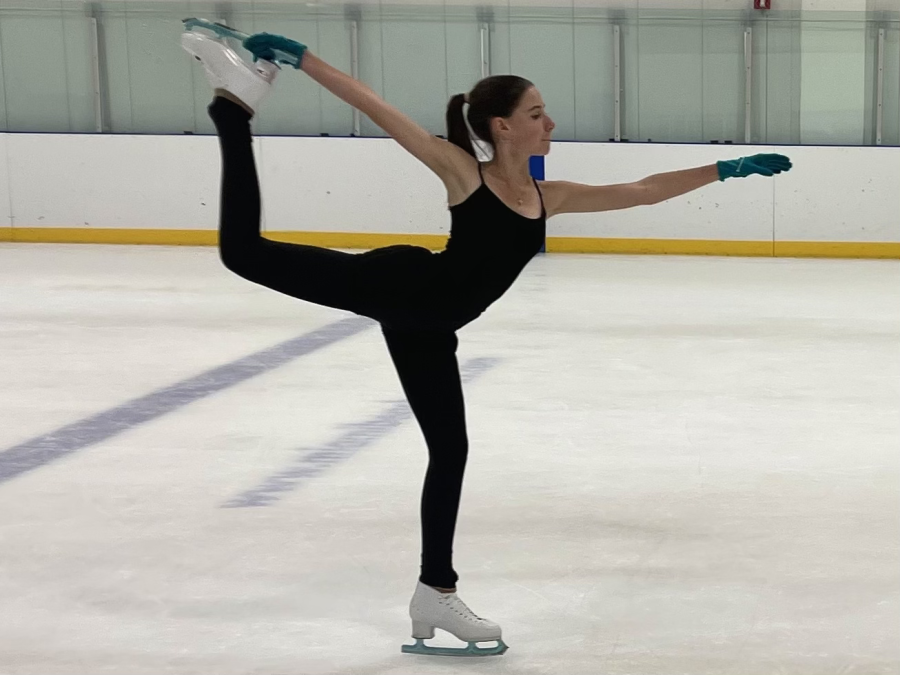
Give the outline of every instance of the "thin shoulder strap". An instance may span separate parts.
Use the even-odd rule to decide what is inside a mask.
[[[542,214],[544,213],[545,209],[542,192],[539,186],[538,186],[536,178],[533,177],[533,181],[538,192],[542,208]]]
[[[481,182],[483,185],[484,181],[482,171],[482,163],[476,159],[476,161],[478,165],[479,173]]]

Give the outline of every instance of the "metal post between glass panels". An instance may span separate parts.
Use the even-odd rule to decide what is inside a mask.
[[[480,34],[481,68],[481,77],[485,78],[490,76],[491,72],[490,41],[490,23],[482,23],[479,28]]]
[[[618,142],[621,141],[622,131],[622,89],[621,66],[621,27],[618,25],[613,25],[613,47],[614,79],[614,110],[615,114],[614,129],[614,140]]]
[[[92,76],[93,94],[95,118],[95,131],[102,134],[104,130],[103,99],[103,94],[101,84],[100,50],[99,37],[99,30],[97,18],[92,16],[90,19],[92,70]]]
[[[744,118],[744,142],[749,145],[752,140],[752,58],[753,54],[752,49],[752,27],[746,27],[744,31],[744,49],[745,71],[745,95]]]
[[[359,27],[357,19],[350,22],[351,56],[351,76],[358,81],[359,78]],[[361,134],[361,115],[359,110],[353,106],[353,135],[359,137]]]
[[[878,31],[877,52],[876,81],[876,100],[875,111],[876,115],[875,124],[875,145],[882,145],[883,141],[883,135],[884,113],[883,107],[884,101],[884,63],[885,41],[885,29],[880,27]]]

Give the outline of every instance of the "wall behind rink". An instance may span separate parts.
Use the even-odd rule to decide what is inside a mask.
[[[774,178],[752,177],[716,183],[660,204],[621,211],[553,216],[548,223],[547,250],[568,252],[865,257],[900,257],[900,147],[779,146],[555,142],[544,164],[546,179],[605,184],[635,181],[656,173],[693,167],[761,152],[779,152],[792,158],[794,170]],[[7,219],[0,226],[0,241],[215,245],[218,214],[220,167],[218,140],[212,136],[0,134],[0,210]],[[254,143],[263,196],[263,226],[272,238],[342,248],[370,248],[404,241],[440,250],[451,228],[446,193],[440,180],[390,138],[255,137]]]

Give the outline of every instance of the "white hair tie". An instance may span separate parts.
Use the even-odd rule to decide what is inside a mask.
[[[478,161],[485,162],[491,161],[494,154],[491,144],[481,139],[473,130],[468,120],[468,110],[470,106],[469,101],[464,101],[462,109],[462,115],[470,137],[470,140],[476,153],[476,157]]]

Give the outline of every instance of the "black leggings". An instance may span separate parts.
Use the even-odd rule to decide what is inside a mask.
[[[253,152],[249,113],[233,102],[218,96],[207,109],[217,128],[222,156],[219,246],[221,260],[229,270],[255,283],[305,301],[352,312],[379,320],[403,389],[425,437],[429,458],[421,504],[422,554],[420,581],[430,586],[453,588],[459,578],[452,567],[452,546],[468,449],[462,388],[456,354],[458,340],[452,324],[436,322],[423,296],[415,297],[408,289],[416,287],[415,272],[426,273],[430,251],[415,246],[393,246],[355,255],[313,246],[275,242],[262,237],[260,227],[260,194]]]

